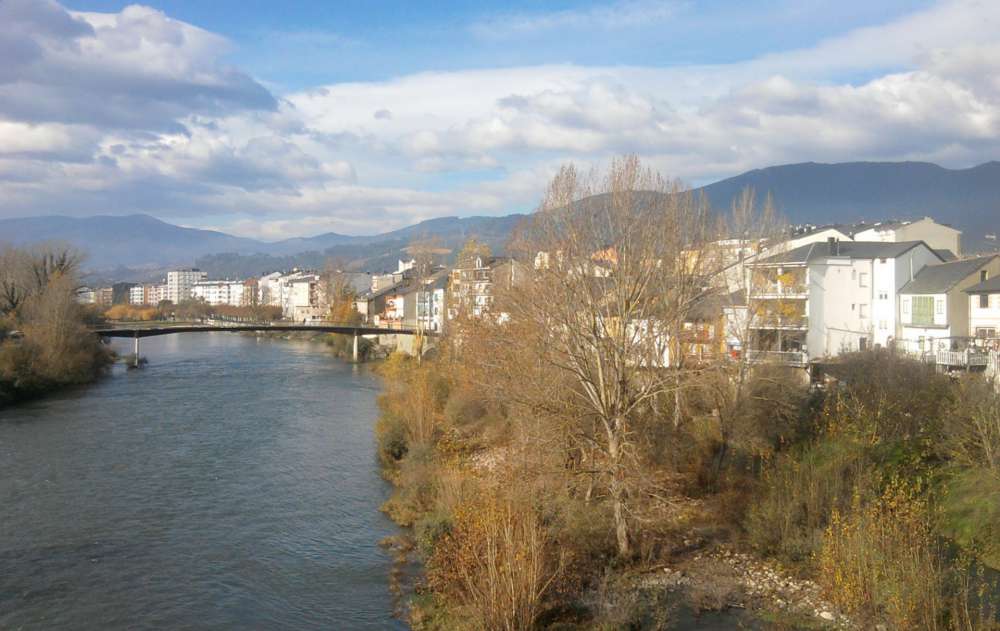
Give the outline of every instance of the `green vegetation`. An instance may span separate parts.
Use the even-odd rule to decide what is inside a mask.
[[[85,326],[87,318],[92,317],[75,301],[76,277],[78,261],[70,252],[51,249],[24,250],[10,248],[0,251],[0,406],[22,399],[38,396],[61,387],[90,382],[103,373],[113,360],[113,354]]]

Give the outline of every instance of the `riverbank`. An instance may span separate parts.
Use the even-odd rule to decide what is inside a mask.
[[[576,446],[570,438],[586,424],[550,404],[561,385],[531,373],[529,363],[503,369],[497,357],[480,356],[468,342],[458,349],[446,344],[437,358],[420,363],[395,354],[378,369],[384,383],[377,434],[384,475],[395,485],[383,511],[411,531],[412,541],[394,548],[422,561],[425,571],[410,600],[408,620],[418,630],[493,628],[582,630],[731,628],[788,629],[996,629],[998,599],[990,551],[998,549],[992,520],[995,482],[965,438],[975,423],[995,423],[996,392],[974,377],[954,382],[910,361],[879,352],[845,359],[836,388],[817,391],[773,368],[759,369],[748,383],[743,407],[723,413],[706,409],[694,382],[688,386],[682,419],[652,415],[635,426],[635,468],[627,471],[630,555],[621,556],[600,453]],[[553,394],[525,406],[525,388]],[[981,489],[966,486],[967,475],[983,482]],[[986,514],[966,513],[970,501]]]

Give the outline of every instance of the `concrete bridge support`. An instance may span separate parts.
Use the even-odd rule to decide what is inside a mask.
[[[140,348],[140,339],[138,335],[134,336],[134,356],[133,363],[134,367],[138,368],[140,364],[139,356]]]
[[[359,336],[357,331],[355,329],[353,336],[353,360],[356,364],[359,360]]]

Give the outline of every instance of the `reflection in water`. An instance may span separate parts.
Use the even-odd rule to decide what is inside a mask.
[[[405,627],[391,617],[392,604],[387,585],[389,561],[376,542],[396,529],[377,511],[387,492],[372,454],[377,382],[363,369],[335,361],[317,345],[265,341],[220,332],[143,339],[142,351],[151,361],[142,371],[119,371],[97,385],[0,412],[0,628],[309,628],[388,629]]]

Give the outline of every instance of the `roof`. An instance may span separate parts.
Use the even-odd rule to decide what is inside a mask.
[[[783,263],[806,263],[821,259],[834,257],[860,259],[895,258],[920,245],[928,246],[922,241],[890,242],[839,241],[838,254],[830,254],[828,242],[822,242],[807,244],[786,252],[780,253],[764,259],[756,263],[762,265],[771,265]]]
[[[971,294],[980,293],[1000,293],[1000,275],[967,288],[964,291]]]
[[[997,255],[993,255],[924,266],[913,279],[901,288],[900,293],[909,294],[938,294],[947,292],[960,282],[993,260]]]
[[[949,262],[959,260],[955,253],[948,249],[934,249],[934,251],[943,261]]]

